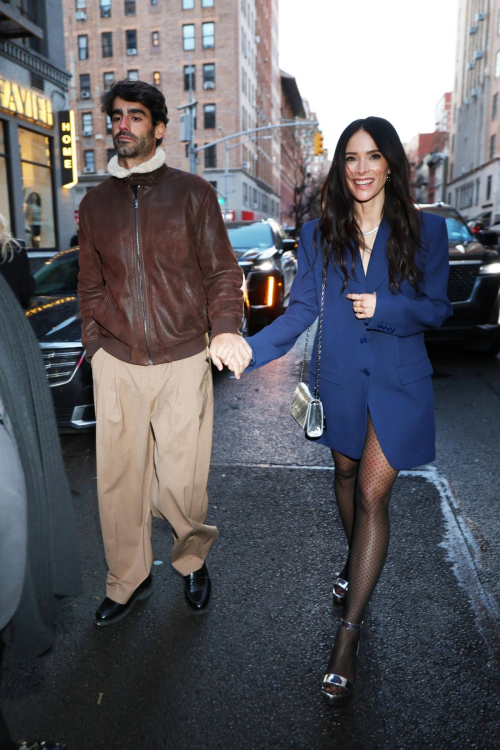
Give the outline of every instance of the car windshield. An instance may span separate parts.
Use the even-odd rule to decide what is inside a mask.
[[[257,223],[238,227],[228,227],[228,232],[230,240],[234,250],[246,250],[255,248],[262,249],[266,249],[273,246],[273,239],[271,230],[268,224]]]
[[[473,238],[469,229],[459,218],[449,217],[445,217],[449,241],[459,243],[468,242],[472,242]]]
[[[40,296],[47,295],[72,294],[77,294],[77,279],[79,270],[78,253],[73,250],[66,255],[63,253],[50,260],[34,273],[35,283],[35,295]]]

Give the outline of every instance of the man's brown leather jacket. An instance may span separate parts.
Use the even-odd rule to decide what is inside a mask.
[[[214,190],[203,178],[165,166],[145,174],[134,173],[122,179],[112,177],[89,191],[80,204],[80,268],[78,290],[82,320],[82,339],[89,358],[102,346],[107,352],[124,361],[139,365],[158,364],[193,356],[206,348],[208,329],[214,335],[226,332],[238,333],[243,312],[242,273],[231,247]]]

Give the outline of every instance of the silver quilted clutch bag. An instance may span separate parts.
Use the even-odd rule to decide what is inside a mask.
[[[301,369],[300,380],[295,390],[291,406],[290,412],[292,416],[304,431],[307,437],[312,439],[316,439],[322,436],[324,428],[324,412],[322,403],[318,391],[321,348],[324,298],[326,282],[326,277],[324,273],[323,282],[318,338],[318,352],[316,374],[316,381],[314,395],[312,395],[306,383],[303,382],[304,369],[306,360],[310,329],[307,332],[305,348]]]

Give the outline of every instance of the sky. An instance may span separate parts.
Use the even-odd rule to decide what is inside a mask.
[[[353,120],[371,115],[384,117],[394,124],[403,142],[408,142],[416,133],[435,131],[435,108],[442,95],[453,89],[458,9],[458,0],[310,0],[279,0],[280,13],[279,28],[280,68],[295,77],[303,99],[308,100],[312,111],[316,113],[331,157],[342,130]]]

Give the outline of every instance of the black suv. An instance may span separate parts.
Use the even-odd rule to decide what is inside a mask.
[[[297,270],[296,250],[297,242],[292,239],[287,239],[281,226],[271,218],[256,222],[243,221],[226,223],[226,225],[231,243],[239,264],[244,273],[246,283],[248,326],[252,328],[258,325],[267,324],[283,313],[288,304],[291,286]]]
[[[500,319],[499,315],[500,259],[499,253],[489,245],[496,246],[498,237],[493,233],[483,232],[472,234],[459,212],[451,206],[443,203],[419,205],[421,210],[441,215],[445,218],[448,232],[450,272],[448,288],[448,296],[453,307],[453,316],[445,321],[441,328],[426,333],[427,340],[456,341],[465,341],[487,354],[495,356],[500,352]]]

